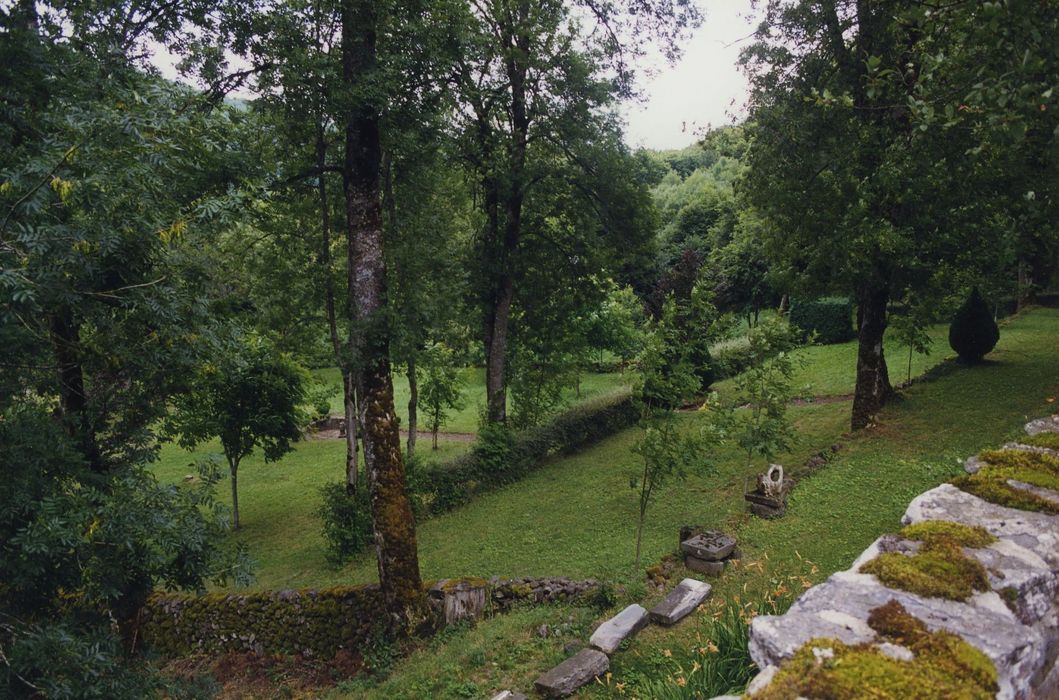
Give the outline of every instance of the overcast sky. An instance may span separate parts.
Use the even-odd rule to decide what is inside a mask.
[[[628,123],[626,139],[630,145],[661,149],[687,146],[697,140],[704,129],[730,123],[743,115],[747,89],[746,81],[735,64],[739,54],[754,26],[751,16],[750,0],[699,0],[700,7],[705,11],[705,21],[687,45],[682,59],[674,66],[659,65],[654,68],[654,75],[641,81],[645,98],[641,103],[627,106],[624,111]]]

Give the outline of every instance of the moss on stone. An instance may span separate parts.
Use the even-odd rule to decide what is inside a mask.
[[[1055,477],[1059,477],[1059,458],[1043,453],[1024,450],[1006,449],[984,451],[979,455],[980,459],[988,464],[988,468],[1004,467],[1026,471],[1037,471]]]
[[[1027,491],[1010,486],[1007,482],[1007,477],[1000,473],[993,475],[991,468],[986,467],[975,474],[955,478],[950,483],[963,491],[1000,506],[1050,514],[1059,514],[1059,505]]]
[[[902,529],[899,534],[906,539],[920,541],[928,544],[942,541],[955,543],[961,546],[979,548],[987,546],[995,542],[997,538],[980,526],[972,526],[941,520],[930,520],[910,525]]]
[[[868,622],[885,640],[904,646],[915,654],[911,661],[902,661],[883,654],[872,644],[849,646],[835,639],[811,639],[783,665],[768,687],[754,696],[755,700],[790,700],[800,697],[827,698],[835,700],[851,700],[855,698],[899,699],[916,697],[927,699],[956,698],[974,700],[994,697],[998,689],[996,670],[988,657],[955,635],[945,631],[929,632],[923,623],[907,613],[897,601],[892,601],[872,611]]]
[[[1055,450],[1059,450],[1059,433],[1043,432],[1033,436],[1021,437],[1017,441],[1022,444],[1046,448]]]
[[[1019,594],[1017,589],[1011,586],[1007,586],[999,590],[998,593],[1008,608],[1010,610],[1017,615],[1019,614],[1018,605]]]
[[[906,527],[900,533],[904,538],[923,542],[918,551],[911,555],[895,552],[884,553],[862,566],[860,572],[876,575],[884,585],[922,595],[957,600],[966,600],[976,590],[982,591],[989,590],[988,576],[983,565],[963,554],[962,547],[985,547],[997,539],[983,529],[945,521],[928,521]]]

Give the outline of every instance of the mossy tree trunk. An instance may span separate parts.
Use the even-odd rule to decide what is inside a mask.
[[[409,386],[407,452],[408,458],[412,459],[415,455],[416,442],[418,426],[418,387],[414,357],[410,357],[407,362],[407,374]]]
[[[379,103],[364,88],[380,79],[376,50],[376,34],[380,21],[380,7],[371,0],[343,0],[341,7],[343,78],[351,96],[345,127],[344,181],[349,269],[349,286],[356,368],[356,386],[381,590],[393,632],[405,630],[413,613],[423,601],[413,516],[406,488],[406,478],[394,401],[389,354],[389,332],[386,310],[386,276],[383,242],[380,178],[381,155]]]

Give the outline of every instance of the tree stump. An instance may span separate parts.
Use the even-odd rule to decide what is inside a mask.
[[[430,588],[430,598],[443,609],[445,624],[453,624],[465,619],[478,619],[483,613],[487,597],[487,583],[484,579],[470,578],[461,579],[444,579],[440,580]]]

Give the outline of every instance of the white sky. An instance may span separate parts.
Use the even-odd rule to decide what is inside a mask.
[[[674,66],[667,66],[662,61],[655,69],[655,75],[641,80],[641,88],[645,98],[637,104],[629,104],[622,110],[627,120],[626,141],[633,147],[641,146],[659,149],[680,148],[695,142],[709,126],[717,127],[742,118],[747,95],[747,82],[736,65],[740,49],[748,43],[747,37],[753,30],[751,0],[697,0],[705,15],[703,24],[685,47],[682,59]]]

